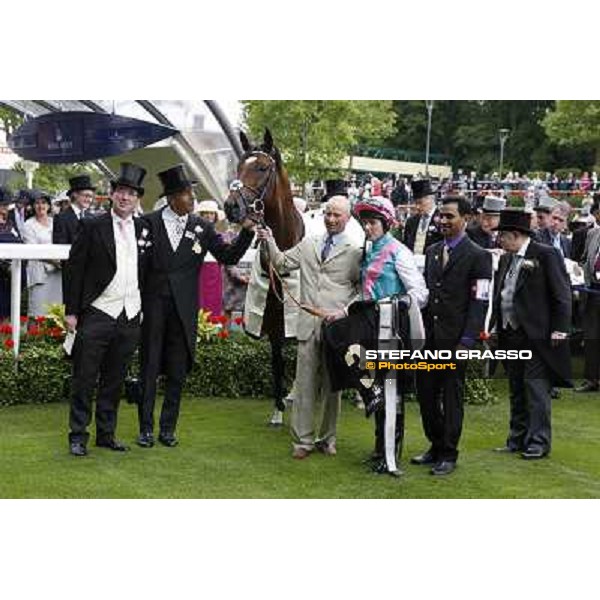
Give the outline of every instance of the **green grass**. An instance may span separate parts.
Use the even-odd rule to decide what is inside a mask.
[[[122,405],[117,437],[132,444],[132,451],[123,455],[91,446],[88,458],[74,458],[67,453],[66,430],[68,411],[66,404],[19,406],[0,409],[0,497],[5,498],[594,498],[600,498],[600,398],[598,394],[579,396],[564,391],[553,407],[554,442],[551,459],[527,462],[516,456],[497,455],[491,449],[503,443],[507,426],[507,400],[492,406],[467,406],[458,469],[452,476],[438,479],[430,476],[426,468],[407,465],[407,458],[427,448],[416,403],[407,404],[407,432],[403,458],[405,476],[399,480],[367,472],[361,461],[372,448],[372,421],[367,422],[361,412],[345,403],[339,425],[338,457],[314,455],[303,461],[291,460],[289,431],[266,427],[270,401],[246,399],[186,398],[183,404],[179,430],[180,447],[141,449],[134,445],[137,418],[132,406]]]

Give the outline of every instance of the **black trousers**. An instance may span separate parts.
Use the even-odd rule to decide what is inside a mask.
[[[584,376],[586,380],[598,382],[600,378],[600,293],[596,294],[588,294],[585,307],[583,324],[584,334]]]
[[[96,429],[96,440],[107,441],[114,438],[117,421],[117,414],[122,385],[130,362],[139,340],[140,330],[139,315],[128,321],[123,311],[117,320],[91,306],[79,319],[76,339],[73,349],[73,371],[72,392],[69,422],[70,429],[69,438],[70,442],[81,442],[86,444],[89,438],[87,431],[92,419],[92,396],[97,383],[97,390],[95,417]]]
[[[186,341],[186,335],[175,305],[172,296],[158,296],[144,306],[144,319],[142,325],[141,364],[142,400],[138,407],[140,433],[152,433],[154,429],[154,412],[158,375],[165,373],[165,390],[159,424],[161,434],[171,435],[175,432],[179,415],[182,390],[191,361]]]
[[[466,361],[456,361],[457,369],[449,371],[444,370],[427,372],[417,370],[416,387],[424,432],[431,444],[431,451],[437,461],[456,461],[458,457],[458,445],[462,430],[464,411],[463,405]]]
[[[515,330],[509,329],[502,333],[500,343],[502,348],[511,349],[527,349],[532,350],[532,359],[525,361],[507,360],[505,366],[509,381],[510,403],[510,415],[509,432],[506,445],[515,450],[524,450],[530,446],[534,446],[549,451],[551,447],[551,398],[550,394],[551,386],[548,369],[540,357],[535,351],[522,329]]]

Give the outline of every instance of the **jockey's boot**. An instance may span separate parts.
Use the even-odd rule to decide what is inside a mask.
[[[274,427],[281,427],[283,424],[283,411],[281,411],[276,408],[273,412],[271,416],[268,425]]]

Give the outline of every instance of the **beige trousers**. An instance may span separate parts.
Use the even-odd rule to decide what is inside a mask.
[[[298,342],[296,373],[297,392],[292,405],[291,430],[294,447],[312,450],[316,442],[322,442],[326,444],[335,443],[337,421],[340,410],[341,393],[332,393],[321,342],[314,333],[308,340]],[[315,437],[315,414],[318,404],[320,404],[320,424],[318,428],[318,433]]]

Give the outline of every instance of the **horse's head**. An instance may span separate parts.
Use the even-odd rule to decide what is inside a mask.
[[[264,220],[265,203],[275,188],[281,167],[281,159],[278,149],[274,146],[271,132],[267,128],[264,135],[263,142],[260,146],[252,146],[244,133],[240,132],[240,138],[244,152],[238,166],[237,178],[230,184],[230,193],[224,204],[225,211],[229,221],[238,223],[249,217],[259,221]]]

